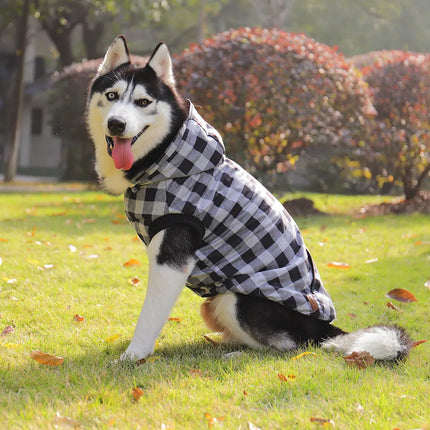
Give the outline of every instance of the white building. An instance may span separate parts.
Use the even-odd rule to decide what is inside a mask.
[[[18,165],[18,174],[48,177],[60,177],[61,161],[61,140],[53,135],[50,123],[50,116],[48,108],[49,75],[53,72],[56,63],[55,52],[53,45],[34,19],[30,19],[29,37],[25,57],[25,98],[22,127],[22,138],[20,146]],[[11,134],[11,124],[4,120],[6,111],[11,95],[15,61],[14,51],[15,47],[14,34],[2,33],[0,39],[0,117],[4,118],[0,123],[0,173],[4,170],[7,148]]]

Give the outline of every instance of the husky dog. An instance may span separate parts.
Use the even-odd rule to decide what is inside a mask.
[[[255,347],[269,346],[281,351],[291,350],[306,342],[314,342],[347,354],[367,350],[375,359],[392,360],[407,356],[412,344],[404,330],[395,326],[375,326],[348,334],[330,323],[335,317],[334,306],[322,282],[297,226],[285,209],[262,185],[235,163],[226,157],[222,138],[212,126],[204,121],[190,102],[182,98],[176,90],[171,59],[166,44],[159,43],[145,67],[137,68],[131,64],[125,37],[118,36],[108,50],[89,91],[88,104],[88,128],[95,146],[97,172],[104,190],[113,194],[124,194],[126,215],[147,247],[149,271],[147,292],[132,340],[121,358],[139,360],[153,353],[155,341],[185,285],[206,299],[201,307],[201,314],[209,328],[223,333],[224,341]]]

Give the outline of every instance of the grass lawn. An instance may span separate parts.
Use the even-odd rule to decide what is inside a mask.
[[[145,251],[123,216],[122,200],[99,193],[82,191],[63,193],[10,193],[0,195],[0,331],[13,324],[13,331],[0,337],[0,424],[4,429],[206,429],[315,429],[323,427],[342,429],[430,429],[430,391],[429,342],[414,348],[406,362],[391,366],[378,364],[363,370],[348,367],[340,355],[311,347],[285,354],[226,346],[215,346],[205,340],[206,329],[199,315],[200,298],[187,290],[183,293],[162,333],[153,356],[146,364],[133,368],[116,361],[131,338],[144,295],[147,271]],[[414,340],[430,339],[429,290],[424,284],[430,280],[430,217],[417,214],[405,216],[359,217],[359,206],[379,198],[312,195],[317,207],[331,215],[297,219],[298,223],[337,308],[337,324],[349,331],[377,323],[395,323],[406,327]],[[395,288],[404,288],[413,293],[419,301],[412,303],[392,302],[399,310],[388,308],[385,293]],[[64,363],[58,366],[41,365],[29,356],[32,349],[64,357]],[[326,266],[331,261],[347,262],[351,268],[342,270]],[[124,267],[132,257],[140,262],[139,266]],[[128,281],[136,275],[141,281],[136,286]],[[292,358],[303,352],[314,352],[296,359]],[[75,321],[77,313],[84,319]]]

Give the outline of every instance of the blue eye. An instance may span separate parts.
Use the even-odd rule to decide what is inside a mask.
[[[112,92],[107,92],[105,95],[108,101],[114,101],[118,99],[119,97],[118,93],[116,92],[110,91]]]

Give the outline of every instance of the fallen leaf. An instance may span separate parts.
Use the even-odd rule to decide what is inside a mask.
[[[34,227],[33,228],[31,232],[27,232],[26,235],[26,236],[30,237],[34,237],[35,235],[35,233],[37,229],[38,228]]]
[[[129,284],[135,286],[139,285],[141,281],[139,277],[135,276],[134,277],[129,279]]]
[[[8,325],[10,326],[6,326],[1,333],[1,336],[7,336],[9,334],[13,333],[14,329],[14,326],[12,325]]]
[[[38,266],[38,270],[44,271],[51,270],[56,267],[54,266],[56,265],[50,264],[46,264],[42,266]]]
[[[354,319],[358,316],[357,315],[353,313],[349,313],[347,314],[350,318]]]
[[[218,346],[220,344],[222,337],[222,333],[218,332],[212,332],[214,333],[210,333],[206,334],[203,336],[205,340],[214,346]]]
[[[411,348],[414,348],[421,344],[426,342],[428,340],[422,340],[418,341],[413,341],[411,344]]]
[[[4,243],[8,242],[8,239],[5,239],[0,237],[0,242],[4,242]]]
[[[69,245],[68,247],[70,251],[71,252],[73,253],[77,251],[77,248],[73,245]]]
[[[390,291],[386,294],[386,297],[402,302],[408,303],[409,302],[414,302],[418,301],[412,293],[407,290],[399,288],[397,288]]]
[[[243,395],[248,396],[248,392],[245,390],[243,390]]]
[[[4,343],[0,343],[0,345],[9,349],[12,349],[17,348],[23,346],[20,344],[13,343],[7,342],[2,342]]]
[[[334,426],[334,424],[333,420],[329,419],[315,417],[311,417],[310,420],[311,422],[319,424],[325,426]]]
[[[209,428],[211,428],[216,424],[221,423],[225,420],[225,416],[217,417],[213,417],[208,413],[206,412],[204,415],[207,421]]]
[[[297,360],[309,355],[314,356],[315,356],[317,355],[313,352],[305,352],[303,353],[302,353],[298,355],[291,358],[291,360]]]
[[[202,377],[204,376],[202,371],[199,369],[190,369],[189,373],[190,373],[191,376],[196,377]]]
[[[74,429],[79,429],[83,428],[81,424],[78,422],[69,417],[61,416],[58,411],[57,414],[55,418],[54,419],[55,428]]]
[[[396,307],[392,302],[389,302],[385,305],[389,308],[399,312],[403,312],[403,311]]]
[[[430,241],[416,241],[415,244],[416,246],[423,245],[430,245]]]
[[[143,389],[139,388],[140,387],[136,387],[132,389],[132,394],[135,400],[138,402],[140,398],[141,398],[144,393]]]
[[[140,264],[140,263],[137,259],[131,258],[131,259],[124,263],[123,265],[124,267],[128,267],[139,266]]]
[[[173,321],[179,323],[180,323],[182,319],[177,317],[171,317],[167,319],[169,320],[167,321]]]
[[[73,321],[74,320],[78,322],[80,322],[84,321],[85,318],[78,314],[77,314],[73,317]]]
[[[344,269],[349,269],[352,267],[347,263],[343,262],[339,262],[333,261],[328,263],[327,266],[331,268]]]
[[[370,264],[374,263],[378,261],[378,258],[375,258],[371,259],[365,261],[366,264]]]
[[[56,366],[60,365],[64,362],[64,358],[42,352],[42,351],[35,350],[30,353],[30,357],[41,364],[45,365],[49,365]]]
[[[280,380],[284,382],[288,382],[293,380],[296,379],[296,375],[290,374],[287,376],[286,376],[283,374],[278,373],[278,376]]]
[[[81,223],[84,224],[91,224],[96,223],[96,219],[94,218],[89,218],[81,220]]]
[[[347,356],[343,357],[349,367],[356,367],[359,369],[364,369],[374,364],[375,360],[373,356],[369,353],[366,351],[362,351],[358,352],[354,352]]]
[[[108,343],[112,343],[117,340],[117,339],[121,337],[121,335],[119,334],[115,334],[113,335],[112,335],[104,339],[104,342]]]

